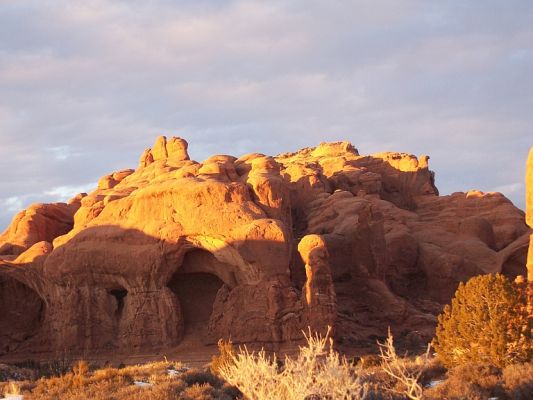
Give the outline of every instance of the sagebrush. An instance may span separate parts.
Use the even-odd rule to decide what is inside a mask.
[[[365,397],[366,387],[359,380],[357,368],[334,350],[332,341],[329,337],[330,329],[324,337],[309,333],[305,335],[307,345],[299,348],[299,352],[296,358],[286,356],[281,368],[275,355],[269,357],[263,349],[257,353],[250,352],[245,348],[236,353],[231,355],[229,362],[219,367],[219,373],[227,382],[239,388],[246,398],[257,400],[270,399],[300,400],[313,395],[321,398],[348,399],[361,399]]]
[[[402,395],[411,400],[422,400],[423,390],[420,379],[425,367],[429,364],[429,355],[430,347],[429,345],[426,352],[423,356],[416,359],[414,364],[414,368],[408,368],[405,359],[398,356],[394,346],[393,337],[389,329],[388,337],[384,343],[378,343],[380,352],[381,364],[381,368],[389,377],[393,378],[394,385],[387,389],[397,394]]]

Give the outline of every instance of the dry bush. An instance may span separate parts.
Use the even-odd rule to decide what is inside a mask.
[[[157,381],[152,387],[143,388],[134,385],[133,380],[130,376],[117,374],[105,379],[100,379],[96,380],[88,379],[83,387],[74,387],[71,381],[59,378],[43,379],[27,398],[35,400],[55,399],[59,398],[63,400],[92,399],[98,400],[109,399],[127,399],[136,398],[160,400],[172,399],[178,396],[187,386],[184,382],[178,379],[173,379],[166,376],[158,376]]]
[[[89,370],[87,362],[83,360],[80,360],[74,365],[73,370],[73,386],[76,387],[80,387],[84,386],[86,378],[86,376]]]
[[[222,387],[218,389],[220,399],[228,400],[235,399],[242,399],[243,395],[242,394],[238,388],[226,382],[222,385]]]
[[[380,355],[363,356],[358,361],[360,381],[367,386],[368,392],[364,400],[403,400],[411,398],[425,398],[424,385],[435,379],[441,379],[447,371],[437,358],[430,357],[428,352],[422,355],[414,357],[401,357],[397,354],[391,332],[384,343],[378,343]]]
[[[381,359],[379,355],[375,354],[367,354],[356,359],[357,364],[360,368],[365,369],[381,365]]]
[[[362,371],[360,374],[361,381],[365,386],[367,390],[366,396],[363,398],[366,400],[405,400],[406,397],[395,392],[385,389],[395,387],[396,382],[390,376],[385,373],[378,367],[370,367],[369,370]]]
[[[214,398],[214,392],[212,387],[208,384],[200,384],[196,383],[191,386],[187,387],[183,392],[181,396],[182,400],[210,400]]]
[[[99,369],[93,372],[91,377],[89,378],[90,382],[95,382],[103,380],[109,380],[113,378],[119,374],[119,370],[115,368],[107,367],[105,368]]]
[[[221,387],[224,383],[223,381],[208,370],[204,370],[193,368],[183,373],[180,377],[188,386],[199,384],[200,385],[207,384],[213,387],[217,388]]]
[[[22,394],[31,390],[35,387],[35,382],[26,380],[24,381],[20,381],[12,382],[14,381],[4,382],[0,382],[0,400],[3,394],[8,395],[14,394],[18,391]],[[16,389],[11,386],[16,384]]]
[[[219,370],[220,375],[231,384],[239,388],[242,393],[249,398],[259,400],[271,398],[283,398],[287,390],[281,382],[283,378],[278,370],[275,356],[271,360],[262,349],[258,354],[251,353],[245,348],[234,355],[230,364],[223,365]]]
[[[40,399],[52,398],[57,397],[59,398],[64,395],[71,390],[73,381],[73,376],[70,372],[64,375],[59,377],[44,378],[44,377],[38,380],[32,394],[29,398]]]
[[[308,345],[301,347],[296,359],[286,356],[283,369],[279,369],[276,356],[268,357],[263,349],[257,353],[251,353],[245,348],[232,355],[229,362],[222,365],[219,370],[220,375],[228,382],[236,387],[248,398],[256,400],[270,399],[301,400],[313,395],[333,399],[359,399],[364,398],[365,388],[359,381],[355,367],[350,364],[333,349],[333,342],[329,337],[330,329],[325,337],[304,333]]]
[[[20,386],[15,382],[9,382],[6,389],[5,389],[4,393],[6,396],[11,395],[20,395],[21,393]]]
[[[423,389],[420,380],[422,374],[429,362],[429,353],[430,347],[428,346],[426,353],[422,357],[418,357],[413,361],[398,357],[394,344],[393,337],[389,329],[387,340],[383,343],[378,342],[381,361],[381,368],[394,382],[394,386],[390,387],[386,387],[386,389],[403,396],[411,400],[418,400],[422,399]]]
[[[152,375],[157,375],[166,374],[166,369],[172,368],[178,370],[184,366],[178,362],[172,363],[165,361],[160,362],[154,362],[138,365],[126,366],[123,368],[117,370],[117,373],[124,376],[128,375],[132,377],[136,380],[146,380]]]
[[[501,370],[494,366],[487,364],[463,364],[449,371],[447,379],[438,385],[425,391],[424,397],[428,399],[447,399],[484,400],[491,397],[505,398],[502,386],[502,379]]]
[[[503,370],[503,381],[504,388],[509,398],[515,400],[527,400],[533,398],[533,363],[525,363],[523,364],[516,364],[507,366]]]
[[[424,367],[420,376],[419,381],[424,387],[429,386],[431,382],[436,381],[440,381],[444,380],[446,376],[447,370],[443,365],[439,359],[435,357],[429,358],[427,363]]]
[[[220,339],[217,344],[219,352],[219,355],[214,355],[210,364],[210,368],[213,374],[219,375],[219,371],[222,366],[230,362],[235,354],[235,350],[233,344],[231,340],[227,341]]]

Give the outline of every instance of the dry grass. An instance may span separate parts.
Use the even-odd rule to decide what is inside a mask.
[[[240,393],[207,370],[193,369],[184,368],[180,363],[159,362],[125,367],[120,369],[108,367],[90,372],[86,362],[80,361],[75,364],[71,372],[55,377],[43,377],[26,387],[24,391],[24,400],[49,400],[53,399],[72,400],[92,399],[97,400],[123,400],[135,398],[151,400],[186,399],[194,400],[213,399],[231,400],[238,398]],[[167,372],[170,369],[178,372],[172,375]],[[144,386],[138,386],[135,382],[143,382]]]
[[[217,344],[219,352],[219,355],[213,356],[210,366],[212,373],[216,375],[219,375],[220,368],[224,365],[230,363],[235,353],[235,348],[234,350],[233,344],[231,340],[227,341],[220,339]]]
[[[316,399],[415,400],[459,399],[476,400],[496,396],[500,399],[528,400],[533,398],[533,363],[513,364],[502,369],[485,364],[469,364],[459,366],[447,371],[437,359],[429,357],[428,353],[417,357],[401,357],[397,354],[391,335],[379,345],[380,355],[363,357],[357,366],[349,362],[335,351],[329,333],[324,337],[309,333],[305,335],[307,343],[294,358],[286,357],[282,362],[274,356],[269,357],[264,350],[257,353],[249,352],[246,348],[235,351],[230,343],[221,342],[219,346],[220,356],[214,358],[210,369],[188,369],[179,363],[159,362],[117,368],[107,367],[93,370],[85,361],[78,361],[67,373],[57,376],[20,380],[16,389],[7,382],[0,382],[0,393],[8,391],[12,393],[22,392],[25,400],[80,400],[84,399],[107,400],[143,399],[156,400],[178,399],[201,400],[219,399],[224,400],[244,399],[249,400],[277,399],[292,400]],[[5,376],[19,375],[20,369],[16,367],[12,372],[4,368]],[[443,381],[436,386],[427,387],[431,380]],[[138,386],[135,382],[143,382],[144,386]],[[168,369],[176,371],[169,375]],[[44,371],[39,365],[39,371]]]
[[[324,337],[304,333],[307,342],[306,346],[300,347],[298,356],[294,359],[287,356],[284,360],[284,368],[279,368],[276,356],[270,357],[263,350],[257,353],[251,353],[245,348],[229,357],[229,361],[219,367],[220,375],[229,383],[239,388],[246,398],[257,400],[269,399],[302,400],[309,396],[320,398],[345,399],[361,399],[365,397],[365,386],[360,383],[356,368],[333,350],[333,342],[329,337],[329,333]]]
[[[7,386],[7,388],[4,392],[4,393],[6,397],[10,395],[19,395],[21,394],[21,390],[19,385],[15,382],[9,382]]]

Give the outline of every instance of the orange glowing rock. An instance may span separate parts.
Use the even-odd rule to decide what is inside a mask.
[[[142,155],[137,169],[114,172],[102,178],[93,192],[76,196],[67,204],[34,205],[17,215],[0,240],[0,335],[3,339],[0,352],[49,351],[113,350],[142,351],[165,348],[194,339],[203,343],[215,343],[221,336],[234,342],[281,343],[300,338],[307,325],[319,331],[332,324],[339,343],[350,346],[368,338],[385,335],[388,325],[396,332],[415,330],[428,339],[433,334],[435,315],[451,297],[459,282],[479,273],[502,272],[510,276],[523,275],[530,232],[524,222],[524,214],[501,194],[474,191],[439,197],[427,156],[416,157],[406,153],[380,153],[365,157],[348,142],[328,143],[275,157],[255,153],[242,156],[215,155],[200,163],[189,159],[186,140],[161,136]]]
[[[526,175],[525,179],[526,193],[526,221],[529,226],[533,229],[533,146],[529,152],[528,159],[526,165]],[[527,275],[529,281],[533,282],[533,233],[530,237],[529,248],[527,262]]]

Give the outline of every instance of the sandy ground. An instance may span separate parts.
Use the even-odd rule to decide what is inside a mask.
[[[219,354],[217,344],[206,345],[204,339],[206,335],[206,325],[204,321],[188,323],[182,342],[176,347],[158,350],[148,353],[137,352],[105,351],[88,354],[59,354],[54,352],[40,353],[16,353],[0,356],[0,363],[8,364],[18,362],[22,362],[30,360],[43,363],[53,361],[61,361],[69,363],[82,359],[90,363],[102,366],[107,364],[116,367],[122,364],[128,365],[165,360],[172,361],[179,361],[191,367],[202,367],[210,363],[213,356]],[[276,352],[278,358],[286,355],[295,355],[298,351],[298,346],[303,344],[303,341],[283,345],[282,347],[265,346],[268,353]],[[339,351],[348,357],[359,356],[368,353],[369,347],[357,349],[353,348],[338,348]],[[251,350],[260,350],[260,345],[253,348],[247,347]]]

